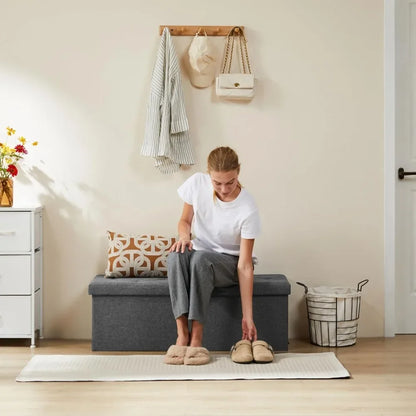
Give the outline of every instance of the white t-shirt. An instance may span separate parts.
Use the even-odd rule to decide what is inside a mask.
[[[224,202],[217,198],[214,199],[213,195],[214,191],[209,174],[196,173],[185,181],[178,189],[178,194],[184,202],[193,206],[194,213],[193,224],[193,246],[195,250],[206,250],[238,256],[240,252],[240,244],[241,238],[249,239],[253,239],[257,237],[260,231],[260,220],[257,207],[254,200],[250,194],[243,188],[235,200],[228,202]]]

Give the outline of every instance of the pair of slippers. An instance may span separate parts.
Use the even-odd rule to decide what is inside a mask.
[[[232,361],[236,363],[245,364],[253,362],[260,363],[268,363],[272,362],[274,358],[274,354],[273,349],[267,342],[259,340],[257,341],[241,340],[231,347],[231,357]]]
[[[164,358],[164,363],[172,365],[202,365],[206,364],[210,361],[210,357],[209,352],[206,348],[202,347],[179,346],[175,345],[171,345],[168,350]]]

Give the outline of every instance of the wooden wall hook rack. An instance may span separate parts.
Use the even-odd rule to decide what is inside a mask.
[[[159,34],[161,35],[165,27],[168,27],[171,35],[174,36],[194,36],[200,29],[200,34],[204,36],[205,32],[209,36],[227,36],[229,33],[235,26],[186,26],[180,25],[182,26],[166,25],[160,25],[159,30]],[[244,30],[244,26],[238,26],[240,27]]]

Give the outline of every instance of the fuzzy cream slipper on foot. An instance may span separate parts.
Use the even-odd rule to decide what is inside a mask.
[[[253,356],[255,362],[258,363],[268,363],[272,362],[274,358],[274,354],[272,346],[268,344],[268,343],[264,341],[258,340],[259,341],[254,341],[252,344]]]
[[[248,340],[241,340],[231,347],[231,358],[233,362],[243,364],[251,363],[253,360],[252,343]]]
[[[167,351],[167,352],[164,358],[164,362],[165,364],[178,365],[184,364],[184,358],[188,347],[187,346],[183,346],[171,345]]]
[[[186,353],[184,360],[184,364],[187,365],[202,365],[206,364],[210,361],[210,357],[209,352],[206,348],[202,347],[188,347]]]

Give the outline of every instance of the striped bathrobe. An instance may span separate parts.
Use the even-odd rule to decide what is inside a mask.
[[[180,165],[191,165],[195,163],[190,142],[189,127],[184,104],[181,77],[181,72],[176,52],[168,28],[165,28],[161,37],[161,41],[153,71],[150,94],[147,110],[145,133],[144,141],[141,150],[142,155],[155,158],[155,165],[162,173],[172,173],[180,169]]]

